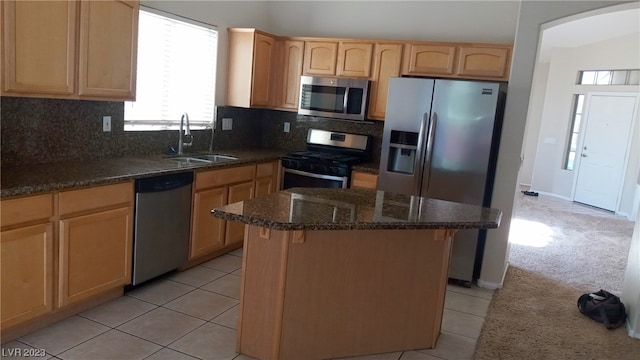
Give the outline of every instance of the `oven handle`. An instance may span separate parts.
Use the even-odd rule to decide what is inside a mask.
[[[315,178],[330,180],[342,181],[342,188],[346,188],[347,186],[348,181],[348,177],[333,176],[329,175],[324,175],[313,173],[297,170],[290,169],[288,168],[284,168],[284,173],[289,173]]]

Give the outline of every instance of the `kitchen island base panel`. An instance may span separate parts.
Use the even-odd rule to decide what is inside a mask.
[[[238,338],[238,352],[260,359],[322,359],[428,348],[434,348],[440,331],[453,230],[356,230],[282,231],[247,225],[244,251]]]

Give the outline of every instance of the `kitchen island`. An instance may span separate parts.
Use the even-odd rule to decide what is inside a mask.
[[[452,238],[457,229],[482,228],[497,228],[502,214],[499,210],[444,201],[363,189],[339,189],[293,188],[256,199],[236,203],[211,210],[214,217],[246,223],[244,244],[237,346],[238,352],[260,359],[323,359],[417,349],[434,348],[440,332]]]

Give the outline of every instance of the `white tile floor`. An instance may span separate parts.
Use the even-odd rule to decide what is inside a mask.
[[[12,349],[27,348],[46,349],[47,356],[42,359],[89,360],[169,359],[174,360],[186,359],[247,360],[252,358],[235,352],[238,313],[241,258],[242,254],[240,249],[183,272],[170,275],[127,293],[122,297],[54,324],[2,346],[3,359],[13,359],[7,356]],[[471,359],[493,292],[475,287],[469,288],[449,286],[446,296],[441,335],[436,348],[348,358],[362,360],[435,360],[439,359],[456,360]]]

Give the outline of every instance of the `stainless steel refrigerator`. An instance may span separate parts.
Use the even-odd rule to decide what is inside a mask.
[[[506,92],[506,83],[418,78],[392,78],[390,82],[383,136],[378,185],[378,189],[382,190],[490,207]],[[461,281],[463,285],[470,285],[479,275],[486,234],[486,230],[459,230],[454,237],[449,277]]]

